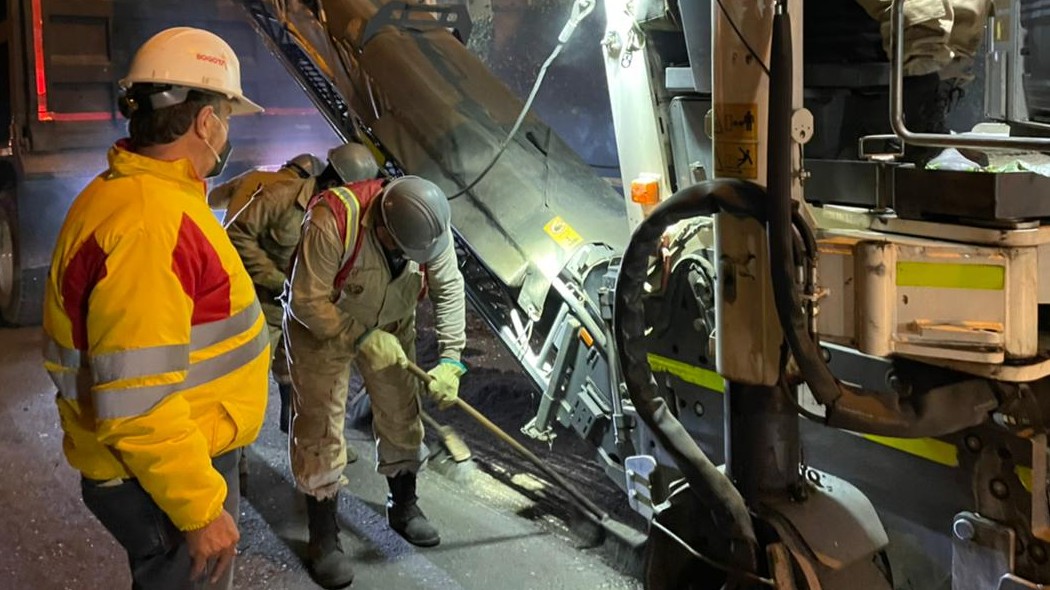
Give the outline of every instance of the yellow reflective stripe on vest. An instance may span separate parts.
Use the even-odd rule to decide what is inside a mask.
[[[179,390],[184,385],[181,383],[169,383],[149,386],[101,390],[94,393],[96,417],[100,419],[108,419],[139,416],[146,413],[166,397]]]
[[[254,337],[234,348],[216,356],[190,365],[185,380],[178,382],[153,385],[96,390],[94,396],[97,417],[101,419],[128,418],[144,414],[170,395],[206,384],[233,372],[251,362],[264,352],[269,343],[269,333],[263,325]]]
[[[352,257],[354,243],[352,239],[360,222],[360,204],[355,194],[349,189],[345,187],[337,187],[330,190],[343,202],[346,210],[346,225],[343,238],[344,242],[344,256],[340,268]]]
[[[186,371],[189,366],[189,345],[164,345],[116,352],[92,356],[90,362],[94,383],[103,383],[174,372]]]
[[[52,339],[48,338],[45,345],[44,356],[46,362],[69,369],[78,369],[81,364],[81,356],[78,350],[64,347]]]
[[[205,359],[191,365],[186,379],[183,383],[181,389],[187,389],[199,386],[214,380],[234,371],[239,368],[250,363],[266,350],[269,344],[269,333],[266,325],[262,324],[256,335],[249,340],[230,350],[211,358]]]
[[[250,329],[257,321],[262,312],[260,305],[257,300],[241,311],[225,319],[193,326],[190,333],[190,351],[197,351],[238,335]]]
[[[75,400],[77,396],[77,382],[78,370],[66,369],[59,368],[57,369],[47,365],[47,370],[60,395],[66,399]]]
[[[74,401],[77,396],[77,383],[78,375],[81,369],[81,352],[75,349],[66,348],[52,339],[48,338],[45,343],[44,352],[45,368],[58,390],[61,396]]]
[[[73,401],[78,397],[78,374],[90,370],[91,378],[85,384],[101,384],[179,372],[187,372],[186,379],[177,383],[101,390],[99,399],[109,398],[108,392],[119,392],[123,395],[130,394],[126,399],[98,401],[100,417],[115,417],[135,415],[138,408],[149,409],[167,395],[211,381],[253,360],[268,342],[268,335],[264,329],[252,340],[216,357],[190,365],[189,354],[247,332],[260,318],[262,311],[258,302],[254,301],[248,307],[228,318],[195,326],[191,330],[190,345],[168,345],[113,352],[92,356],[89,362],[82,364],[84,356],[80,351],[64,347],[51,339],[46,340],[44,351],[45,367],[62,396]]]

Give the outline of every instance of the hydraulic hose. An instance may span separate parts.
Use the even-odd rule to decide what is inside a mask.
[[[777,313],[788,343],[801,372],[817,400],[828,408],[824,422],[834,427],[881,435],[912,437],[945,435],[983,422],[998,403],[990,381],[976,379],[935,386],[907,397],[862,391],[840,383],[830,372],[809,330],[795,274],[793,223],[799,225],[799,235],[806,250],[812,250],[813,242],[809,229],[794,210],[792,199],[792,56],[790,21],[783,3],[779,3],[774,22],[771,68],[770,137],[767,153],[769,197],[763,187],[737,179],[714,179],[682,189],[656,207],[636,229],[624,253],[615,289],[614,328],[617,352],[628,393],[637,413],[678,467],[703,506],[708,508],[730,541],[729,550],[735,566],[755,572],[757,542],[751,517],[739,491],[701,450],[659,394],[647,357],[644,297],[650,259],[658,250],[659,241],[667,227],[687,218],[725,213],[751,217],[767,224],[771,272]]]
[[[998,403],[990,381],[973,379],[933,388],[907,397],[866,392],[847,386],[836,379],[824,361],[818,345],[810,334],[808,317],[804,312],[795,275],[792,223],[794,209],[791,194],[793,175],[792,154],[794,147],[791,135],[793,81],[792,76],[792,46],[790,16],[781,2],[774,17],[770,69],[770,119],[767,152],[768,210],[767,229],[772,281],[777,314],[787,341],[803,378],[817,400],[827,408],[826,423],[834,427],[880,435],[910,437],[941,436],[982,423]]]
[[[757,563],[755,531],[744,500],[732,483],[702,451],[660,396],[648,362],[645,334],[647,328],[643,299],[650,258],[657,250],[659,241],[666,228],[686,218],[709,215],[725,210],[761,218],[762,187],[739,180],[711,180],[683,189],[662,203],[636,229],[624,253],[616,285],[614,316],[616,347],[630,398],[639,415],[674,461],[703,505],[709,509],[732,543],[730,549],[735,566],[754,572]]]

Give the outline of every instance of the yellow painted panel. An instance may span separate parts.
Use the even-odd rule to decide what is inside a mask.
[[[911,287],[948,288],[982,290],[1003,290],[1005,283],[1005,267],[996,265],[919,262],[902,261],[897,263],[897,285]]]

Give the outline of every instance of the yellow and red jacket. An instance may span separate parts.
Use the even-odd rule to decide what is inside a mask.
[[[223,478],[211,465],[211,458],[254,441],[261,427],[267,398],[269,353],[268,335],[253,285],[229,239],[205,202],[205,188],[187,159],[168,163],[132,153],[119,143],[109,151],[110,168],[88,185],[72,204],[57,240],[45,295],[44,326],[46,334],[45,365],[58,388],[57,403],[65,436],[63,445],[68,462],[90,479],[136,478],[180,530],[200,529],[220,515],[227,492]]]

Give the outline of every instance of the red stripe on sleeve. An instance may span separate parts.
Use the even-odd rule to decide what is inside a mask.
[[[62,296],[64,309],[71,322],[73,342],[76,349],[83,350],[87,349],[87,318],[89,299],[94,287],[107,275],[106,262],[107,255],[92,234],[78,249],[67,265],[62,276]]]
[[[177,242],[172,255],[172,269],[181,282],[184,292],[194,301],[194,309],[191,320],[192,326],[230,317],[230,279],[215,249],[201,230],[188,215],[183,214]]]

